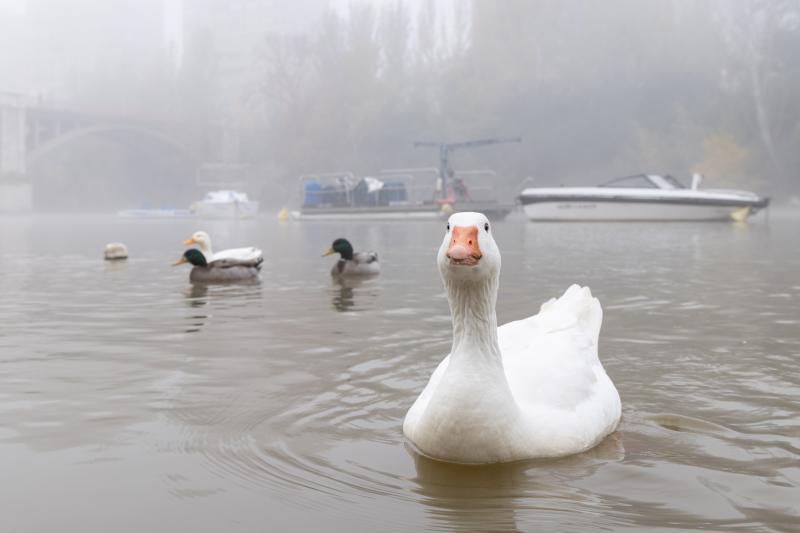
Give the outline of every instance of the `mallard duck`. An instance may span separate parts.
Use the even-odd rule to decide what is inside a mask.
[[[451,352],[437,367],[425,388],[407,413],[403,426],[404,435],[422,454],[444,461],[462,463],[492,463],[575,454],[592,448],[617,428],[621,415],[620,396],[598,358],[598,340],[602,319],[601,305],[588,288],[573,285],[559,298],[544,303],[536,315],[498,327],[495,309],[501,263],[500,253],[491,233],[488,219],[480,213],[459,213],[451,216],[438,255],[438,267],[446,289],[453,321],[453,339]]]
[[[225,258],[207,262],[205,256],[200,250],[191,248],[185,251],[179,260],[175,262],[174,266],[188,263],[193,265],[190,275],[190,282],[216,282],[237,281],[253,279],[258,277],[263,258],[259,257],[255,259],[235,259]]]
[[[336,276],[356,276],[375,275],[380,273],[380,266],[378,260],[378,256],[376,252],[360,252],[354,253],[353,248],[350,242],[343,238],[337,238],[332,244],[323,254],[323,257],[336,253],[340,254],[340,258],[331,270],[331,275]]]
[[[228,249],[215,253],[212,252],[210,236],[204,231],[197,231],[188,239],[183,242],[186,246],[196,245],[205,257],[206,261],[209,263],[222,259],[230,259],[248,261],[263,258],[262,250],[254,247],[248,247]]]
[[[128,258],[128,251],[126,245],[122,243],[117,242],[113,242],[106,245],[104,251],[104,256],[105,260],[123,260]]]

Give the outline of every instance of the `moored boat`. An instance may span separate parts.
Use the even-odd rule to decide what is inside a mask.
[[[259,205],[257,201],[249,200],[247,194],[233,190],[218,190],[208,192],[202,200],[193,204],[193,211],[198,217],[207,218],[236,219],[253,217],[257,214]]]
[[[493,190],[491,186],[469,185],[461,178],[454,178],[452,186],[446,188],[446,194],[434,182],[421,184],[414,175],[414,171],[428,171],[437,169],[397,169],[392,172],[383,172],[377,177],[366,176],[359,179],[351,172],[327,173],[303,175],[299,177],[300,208],[290,211],[292,218],[300,220],[347,220],[362,219],[369,220],[392,219],[430,219],[445,218],[454,212],[465,211],[479,211],[494,219],[504,219],[514,208],[513,204],[503,204],[493,198]]]
[[[659,220],[742,220],[768,206],[770,199],[745,190],[698,189],[702,177],[696,174],[689,189],[670,175],[641,174],[615,179],[595,187],[542,187],[526,188],[519,193],[518,200],[530,220],[555,221],[636,221]]]

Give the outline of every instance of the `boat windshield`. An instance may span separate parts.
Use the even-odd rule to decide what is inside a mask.
[[[685,189],[686,187],[680,182],[677,179],[670,175],[663,175],[665,176],[660,176],[661,179],[670,184],[673,188],[678,189]]]
[[[648,175],[643,174],[615,179],[600,185],[600,187],[621,188],[646,188],[669,189],[685,189],[685,186],[672,176],[668,175]]]
[[[619,188],[657,188],[655,184],[651,181],[647,175],[640,175],[618,178],[600,185],[600,187]]]

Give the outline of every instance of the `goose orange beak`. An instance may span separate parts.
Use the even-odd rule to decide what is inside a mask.
[[[470,227],[454,226],[451,234],[452,238],[448,250],[446,254],[449,260],[451,265],[461,265],[472,266],[476,265],[482,256],[478,241],[478,229],[475,225]]]
[[[193,238],[190,238],[183,241],[185,245],[190,245],[197,244],[195,240]]]

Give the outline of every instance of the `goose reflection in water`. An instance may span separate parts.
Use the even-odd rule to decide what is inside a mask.
[[[411,480],[417,485],[412,490],[420,496],[433,523],[430,528],[458,531],[526,531],[537,525],[558,524],[561,519],[554,515],[565,511],[554,506],[554,501],[562,499],[574,501],[585,497],[576,493],[574,485],[565,482],[564,477],[585,478],[591,472],[609,463],[623,461],[625,454],[621,432],[617,431],[607,437],[594,448],[580,454],[554,459],[542,459],[482,465],[473,465],[450,463],[434,460],[420,454],[406,442],[406,447],[414,461],[417,476]]]

